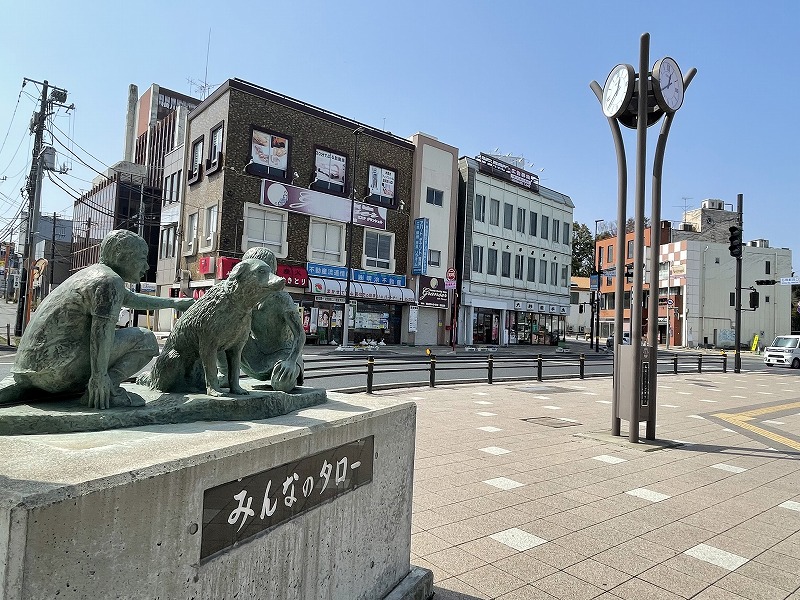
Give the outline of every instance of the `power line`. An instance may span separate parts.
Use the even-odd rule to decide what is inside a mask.
[[[9,134],[15,118],[20,101],[22,94],[22,88],[18,94],[18,98],[8,128],[3,140],[2,144],[0,144],[0,155],[4,148]]]

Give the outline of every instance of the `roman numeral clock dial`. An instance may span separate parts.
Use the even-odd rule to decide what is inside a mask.
[[[603,113],[609,118],[616,118],[625,112],[629,105],[634,92],[635,71],[631,65],[623,64],[619,64],[612,69],[608,76],[603,89],[602,102]]]

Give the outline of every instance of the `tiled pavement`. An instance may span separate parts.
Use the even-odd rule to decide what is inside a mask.
[[[609,438],[611,383],[609,378],[393,390],[380,394],[416,400],[418,411],[411,563],[433,570],[437,599],[655,599],[694,598],[710,600],[800,599],[800,377],[796,370],[659,376],[658,439],[685,441],[683,446],[657,449],[627,444],[627,437]],[[551,417],[543,420],[523,421],[533,417]]]

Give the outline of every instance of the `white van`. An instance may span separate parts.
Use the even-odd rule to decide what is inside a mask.
[[[783,366],[789,366],[795,369],[800,368],[800,335],[783,335],[775,338],[771,345],[764,350],[764,363],[767,367],[776,365]]]

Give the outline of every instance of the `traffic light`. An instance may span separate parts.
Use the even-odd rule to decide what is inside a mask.
[[[750,293],[749,302],[750,308],[756,310],[759,306],[759,292],[753,289]]]
[[[584,313],[584,306],[582,302],[580,305],[579,303],[579,313]]]
[[[729,241],[730,241],[729,250],[731,256],[739,259],[742,255],[742,230],[738,225],[729,227],[730,234]]]
[[[632,281],[633,277],[633,264],[626,264],[625,267],[625,271],[624,276],[626,280],[626,284]]]
[[[777,280],[756,280],[755,283],[757,285],[775,285],[779,283]]]

